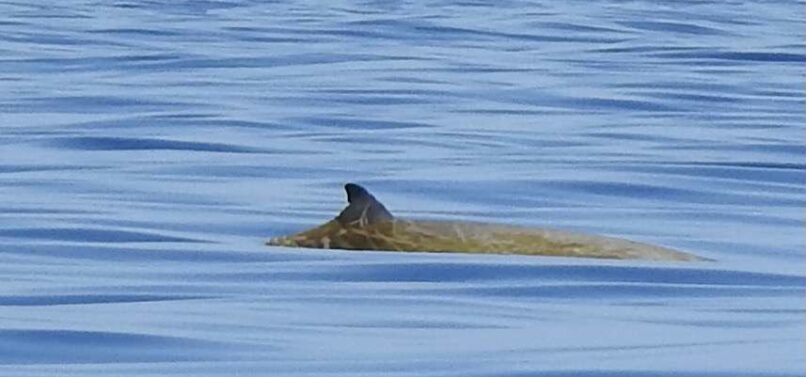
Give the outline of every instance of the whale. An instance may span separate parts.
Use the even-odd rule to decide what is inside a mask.
[[[344,186],[348,204],[338,215],[323,224],[298,233],[270,238],[266,245],[300,248],[411,252],[508,254],[543,256],[690,262],[710,260],[690,253],[669,248],[615,237],[588,234],[556,229],[539,228],[502,224],[465,221],[445,221],[408,219],[395,217],[375,196],[362,186],[354,183],[348,183]]]

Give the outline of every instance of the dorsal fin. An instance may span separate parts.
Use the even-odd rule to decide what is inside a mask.
[[[389,221],[394,218],[390,212],[374,196],[361,186],[353,183],[346,183],[345,190],[347,194],[348,205],[336,218],[342,225],[361,226],[374,224],[385,221]]]

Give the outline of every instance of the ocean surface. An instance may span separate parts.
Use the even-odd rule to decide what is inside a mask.
[[[0,1],[0,376],[214,376],[693,377],[806,376],[806,25],[803,1],[325,1],[4,1]],[[415,218],[481,221],[565,229],[614,236],[676,248],[716,260],[702,263],[667,263],[514,256],[307,250],[263,246],[264,240],[331,220],[345,204],[345,182],[365,184],[396,215]]]

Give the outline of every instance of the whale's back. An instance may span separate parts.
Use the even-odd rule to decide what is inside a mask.
[[[536,255],[601,258],[692,261],[703,259],[693,255],[667,248],[617,238],[548,229],[468,222],[392,219],[378,223],[358,225],[344,225],[335,219],[316,228],[290,236],[275,238],[269,241],[269,245],[299,247],[365,250],[422,252],[453,252]]]

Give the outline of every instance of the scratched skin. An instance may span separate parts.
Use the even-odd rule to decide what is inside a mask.
[[[345,188],[347,192],[349,205],[334,219],[314,228],[293,235],[271,238],[266,245],[331,249],[423,252],[452,252],[535,255],[620,259],[634,259],[680,261],[698,261],[706,259],[690,254],[662,247],[615,238],[553,230],[470,222],[428,221],[408,220],[396,218],[371,194],[362,187],[354,184],[347,184]]]

